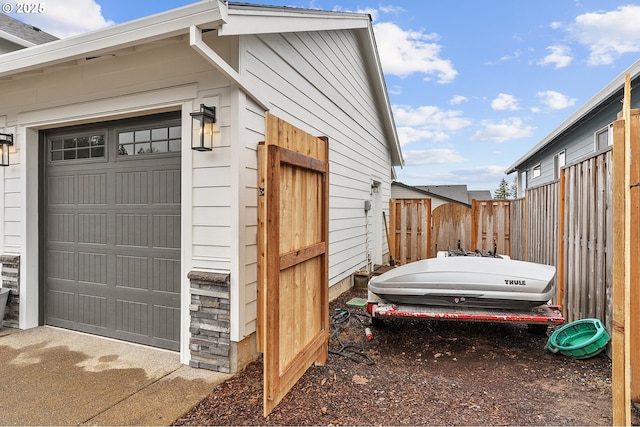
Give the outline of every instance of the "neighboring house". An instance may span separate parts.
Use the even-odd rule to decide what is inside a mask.
[[[563,166],[577,163],[596,154],[609,149],[613,141],[613,133],[612,126],[622,108],[622,103],[625,75],[630,73],[632,89],[640,83],[640,59],[612,81],[573,114],[506,170],[506,174],[517,172],[518,197],[522,196],[525,189],[535,187],[549,183],[559,179],[559,172]],[[632,95],[631,104],[632,109],[640,107],[640,97]]]
[[[0,54],[1,54],[57,40],[57,38],[33,26],[26,24],[11,17],[3,13],[0,13]]]
[[[232,373],[254,355],[257,311],[258,143],[265,140],[265,115],[267,111],[313,135],[328,137],[330,154],[329,283],[334,293],[351,285],[352,274],[370,262],[381,264],[386,247],[382,211],[388,208],[394,167],[403,163],[369,15],[253,5],[209,0],[101,30],[0,55],[0,133],[15,135],[9,166],[0,169],[0,192],[4,204],[0,214],[0,246],[3,263],[14,266],[3,274],[3,286],[15,282],[17,327],[24,329],[47,324],[181,351],[181,362]],[[203,105],[216,108],[216,146],[209,152],[192,151],[192,116]],[[194,283],[213,277],[226,279],[227,291],[207,294],[223,300],[202,310],[217,316],[209,324],[194,324],[194,300],[207,293],[194,289]],[[189,340],[198,329],[208,331],[209,344]],[[209,354],[192,355],[209,345]]]
[[[466,185],[446,185],[424,186],[411,186],[395,181],[391,187],[391,195],[393,199],[408,198],[430,198],[432,210],[441,205],[448,203],[457,203],[462,204],[470,208],[473,199],[482,200],[492,200],[491,192],[487,190],[468,190]]]

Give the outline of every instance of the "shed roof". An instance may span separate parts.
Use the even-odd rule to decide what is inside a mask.
[[[432,198],[433,197],[449,202],[463,204],[468,207],[471,207],[471,205],[468,201],[464,201],[462,198],[458,198],[450,197],[450,195],[442,194],[442,192],[435,192],[428,189],[429,186],[411,186],[398,181],[394,181],[391,186],[399,186],[422,194],[426,197]],[[462,185],[463,186],[466,191],[466,185]],[[432,186],[435,187],[440,187],[438,186]]]
[[[638,60],[608,84],[564,121],[550,133],[507,169],[504,172],[509,175],[517,170],[530,158],[540,152],[553,143],[555,139],[562,135],[589,118],[593,113],[598,111],[601,107],[609,104],[620,96],[620,94],[624,87],[626,74],[630,75],[632,81],[640,76],[640,60]]]

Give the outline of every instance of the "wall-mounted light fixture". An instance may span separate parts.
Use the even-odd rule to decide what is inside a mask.
[[[13,140],[14,136],[11,134],[0,133],[0,166],[10,166],[9,159],[9,155],[10,147],[13,146]]]
[[[213,149],[214,131],[214,125],[216,121],[215,107],[208,107],[203,104],[201,104],[199,113],[191,113],[193,124],[192,145],[192,149],[198,151],[210,151]]]

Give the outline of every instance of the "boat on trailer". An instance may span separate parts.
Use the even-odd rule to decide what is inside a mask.
[[[413,262],[390,270],[378,276],[372,277],[368,284],[369,300],[399,304],[510,310],[527,310],[547,303],[554,295],[554,279],[556,270],[554,266],[510,259],[508,256],[498,255],[495,250],[487,253],[458,250],[439,252],[437,257]]]

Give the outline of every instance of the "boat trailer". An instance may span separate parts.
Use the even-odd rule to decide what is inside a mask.
[[[376,302],[368,301],[367,306],[367,311],[371,316],[373,325],[381,325],[384,319],[397,318],[417,318],[421,319],[478,322],[508,322],[532,325],[559,325],[565,322],[559,306],[553,305],[542,305],[529,310],[519,311],[483,309],[478,309],[463,307],[430,306],[422,305],[402,305],[383,302]]]

